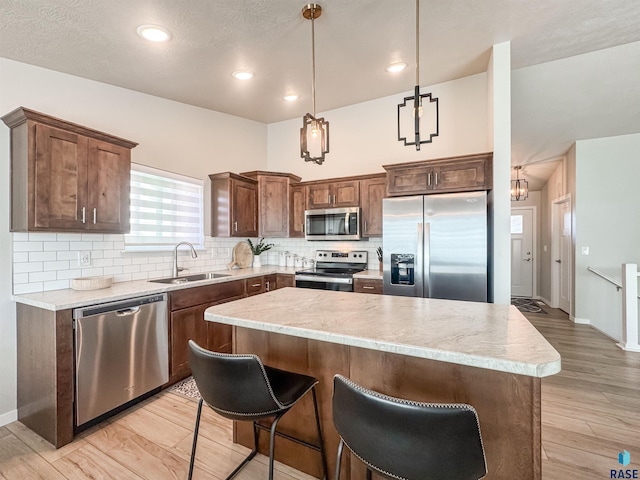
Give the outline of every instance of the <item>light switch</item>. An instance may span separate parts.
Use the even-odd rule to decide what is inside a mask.
[[[582,256],[583,255],[589,255],[589,247],[587,246],[583,246],[581,249]]]
[[[547,252],[547,245],[544,245],[543,247],[543,251],[546,252]]]

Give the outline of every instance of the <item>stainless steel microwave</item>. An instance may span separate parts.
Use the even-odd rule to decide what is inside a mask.
[[[360,240],[361,236],[360,225],[360,221],[361,211],[360,207],[352,207],[348,208],[338,208],[307,210],[305,212],[305,239],[310,240]]]

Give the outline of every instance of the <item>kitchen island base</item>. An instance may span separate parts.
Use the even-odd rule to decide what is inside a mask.
[[[541,459],[540,378],[385,352],[234,326],[234,353],[253,353],[259,355],[266,365],[314,376],[320,381],[317,387],[319,408],[330,474],[334,471],[339,437],[332,423],[331,404],[333,376],[339,373],[367,388],[389,395],[425,402],[466,403],[472,405],[478,413],[488,468],[487,480],[539,480],[541,476]],[[279,437],[276,442],[275,455],[277,460],[316,477],[321,477],[321,463],[317,453]],[[279,424],[280,431],[311,441],[315,440],[315,425],[311,400],[305,398]],[[341,479],[364,478],[364,467],[357,459],[343,458]],[[250,424],[234,423],[234,441],[248,447],[252,446],[252,429]],[[268,438],[262,435],[259,450],[268,455]]]

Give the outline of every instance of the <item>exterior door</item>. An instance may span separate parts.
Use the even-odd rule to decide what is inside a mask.
[[[533,288],[534,282],[534,213],[532,208],[512,208],[511,219],[511,296],[532,298],[534,294]]]

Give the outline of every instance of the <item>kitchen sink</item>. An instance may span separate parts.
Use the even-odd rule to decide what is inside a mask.
[[[148,281],[153,283],[176,284],[180,284],[197,281],[228,277],[228,274],[224,274],[209,272],[211,273],[203,273],[183,276],[177,277],[172,277],[149,280]]]

